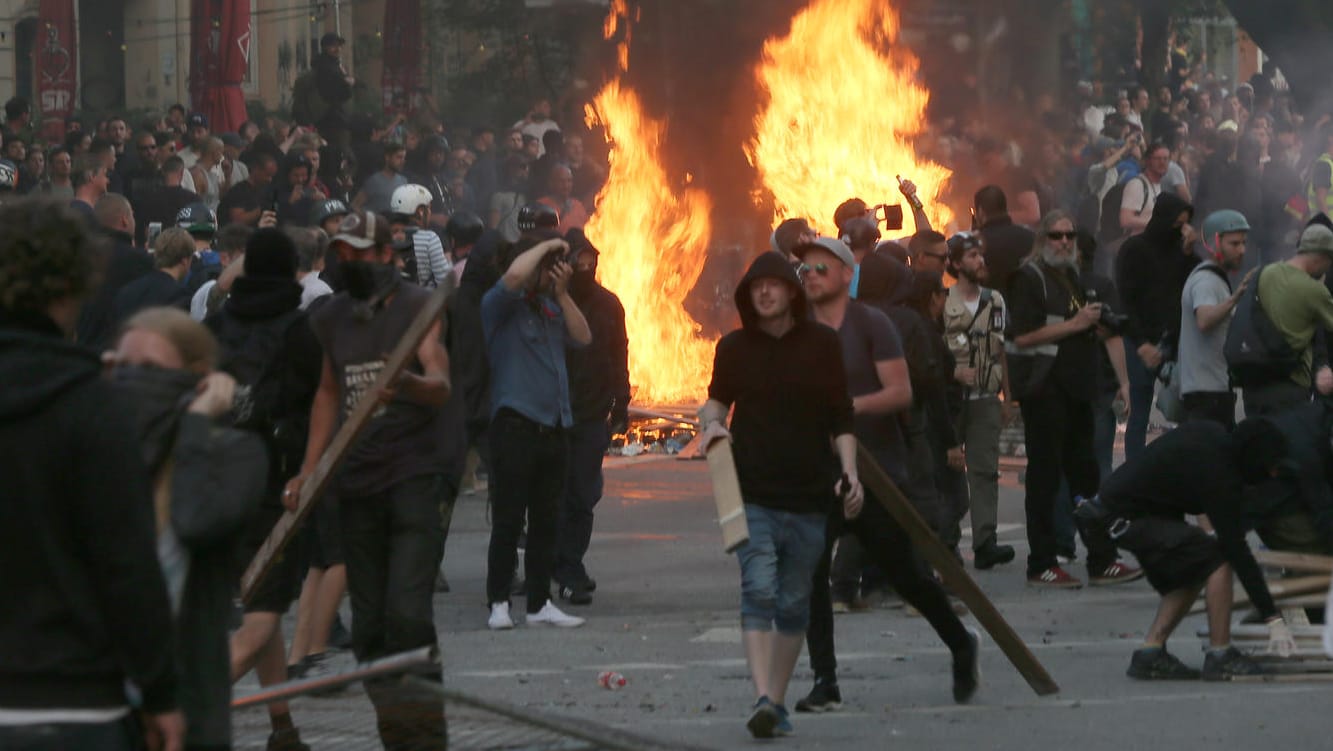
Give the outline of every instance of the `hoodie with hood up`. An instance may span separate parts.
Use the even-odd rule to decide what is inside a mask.
[[[170,605],[155,548],[155,526],[149,482],[132,421],[101,374],[101,365],[94,352],[62,341],[59,329],[45,316],[27,316],[20,320],[0,309],[0,476],[5,480],[0,505],[0,593],[7,614],[0,621],[0,709],[111,709],[127,706],[124,681],[131,680],[143,691],[143,709],[154,714],[177,706]]]
[[[1120,249],[1116,262],[1116,285],[1124,310],[1118,311],[1130,316],[1124,335],[1142,344],[1156,344],[1165,337],[1174,345],[1179,336],[1181,297],[1186,279],[1200,260],[1191,250],[1182,247],[1182,230],[1173,226],[1181,212],[1194,212],[1188,202],[1172,193],[1164,192],[1157,200],[1150,220],[1143,232],[1126,240]]]
[[[841,469],[829,439],[853,432],[852,410],[837,332],[809,318],[808,302],[797,275],[783,256],[769,251],[756,259],[738,286],[735,299],[743,327],[724,336],[717,346],[709,398],[735,408],[731,429],[737,471],[744,501],[771,509],[797,513],[826,513],[834,502],[834,487]],[[793,328],[777,339],[762,330],[751,297],[751,286],[760,278],[778,278],[792,289]]]

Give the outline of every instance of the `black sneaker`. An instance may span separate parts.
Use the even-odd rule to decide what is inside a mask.
[[[796,703],[794,711],[805,713],[821,713],[835,711],[841,708],[842,702],[840,691],[836,681],[817,679],[808,695]]]
[[[1265,667],[1232,646],[1220,654],[1210,651],[1206,654],[1202,674],[1202,679],[1210,681],[1217,681],[1228,680],[1236,676],[1252,676],[1268,674],[1270,672]]]
[[[299,662],[287,665],[287,681],[295,680],[303,678],[306,669],[308,665],[307,659],[303,657]]]
[[[1198,680],[1201,672],[1186,665],[1162,648],[1142,648],[1133,653],[1126,676],[1139,680]]]
[[[953,655],[952,671],[953,675],[953,696],[956,703],[963,704],[968,702],[974,695],[978,687],[980,675],[979,662],[979,636],[975,631],[968,629],[968,646]]]
[[[590,591],[582,586],[578,586],[570,587],[561,585],[558,590],[558,594],[561,599],[567,601],[572,605],[580,606],[592,604],[592,597]]]
[[[1015,556],[1015,551],[1013,547],[1008,545],[1000,545],[993,543],[974,551],[974,567],[979,570],[988,570],[997,565],[1006,564],[1014,560]]]
[[[273,730],[268,738],[266,747],[266,751],[311,751],[309,746],[301,741],[298,728],[293,727],[282,730]]]

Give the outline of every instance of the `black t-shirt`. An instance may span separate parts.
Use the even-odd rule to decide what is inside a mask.
[[[158,222],[165,229],[176,226],[176,218],[181,209],[200,200],[196,194],[179,186],[158,185],[134,196],[133,200],[136,222],[136,243],[145,244],[148,227],[151,223]]]
[[[834,486],[841,471],[830,438],[853,433],[852,409],[838,335],[828,327],[809,321],[799,321],[780,339],[757,330],[740,329],[727,334],[717,345],[709,397],[726,405],[736,405],[731,429],[736,467],[744,502],[777,510],[798,513],[827,513],[834,501]]]
[[[883,388],[876,367],[876,363],[904,359],[901,339],[895,326],[882,311],[851,301],[848,306],[843,322],[838,331],[849,396],[856,397],[877,392]],[[860,414],[853,417],[856,438],[871,451],[884,469],[896,480],[905,480],[905,451],[900,422],[896,415],[874,414]]]
[[[1008,336],[1011,340],[1049,325],[1072,318],[1086,303],[1086,286],[1073,269],[1053,269],[1042,263],[1031,263],[1021,268],[1011,276],[1009,293],[1010,325]],[[1099,365],[1097,349],[1101,344],[1093,328],[1055,342],[1058,349],[1048,380],[1048,385],[1055,385],[1072,398],[1082,401],[1092,401],[1098,395],[1097,378]]]
[[[233,223],[230,215],[232,209],[239,209],[245,212],[251,212],[260,208],[265,202],[272,203],[272,192],[268,186],[261,187],[254,185],[250,180],[244,180],[230,188],[220,201],[217,212],[218,219],[223,224]]]
[[[338,420],[340,427],[372,386],[385,366],[388,354],[397,344],[431,293],[404,281],[385,306],[366,322],[355,313],[358,302],[345,293],[337,293],[311,313],[311,324],[328,359],[339,388],[340,406]],[[350,451],[337,480],[338,491],[344,499],[370,495],[417,476],[444,472],[449,456],[449,447],[443,444],[443,410],[409,401],[400,394],[388,405],[378,409]],[[420,363],[412,363],[408,369],[420,374]]]

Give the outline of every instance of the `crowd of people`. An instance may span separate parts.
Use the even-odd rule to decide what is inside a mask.
[[[347,645],[361,661],[437,644],[431,597],[449,586],[441,566],[452,512],[474,450],[489,473],[492,520],[486,587],[489,629],[514,629],[511,595],[525,595],[526,624],[574,628],[585,622],[556,604],[589,605],[597,586],[585,565],[607,446],[628,424],[627,334],[620,300],[596,281],[599,251],[581,231],[607,174],[538,100],[513,127],[448,133],[428,116],[377,123],[345,112],[352,81],[339,62],[343,39],[328,34],[291,123],[272,120],[214,134],[207,117],[178,106],[139,127],[112,116],[53,145],[34,140],[29,103],[7,102],[0,173],[0,473],[11,479],[0,547],[10,602],[24,604],[0,635],[0,745],[122,748],[143,729],[170,747],[229,748],[229,685],[253,669],[262,685],[327,674],[329,651]],[[972,230],[933,229],[910,181],[901,184],[918,231],[886,241],[874,208],[853,198],[833,210],[838,237],[819,237],[803,217],[784,220],[734,291],[741,327],[721,339],[701,421],[704,441],[733,440],[750,538],[739,550],[742,628],[757,699],[746,725],[759,738],[792,731],[785,693],[805,643],[816,679],[797,712],[840,707],[833,619],[890,586],[929,621],[951,652],[954,698],[966,703],[977,689],[978,643],[902,528],[862,486],[856,446],[864,446],[961,562],[962,520],[971,516],[971,563],[982,571],[1013,562],[1017,551],[997,538],[1001,430],[1021,413],[1026,449],[1026,582],[1035,588],[1081,588],[1067,568],[1083,542],[1089,585],[1120,585],[1146,576],[1163,603],[1128,671],[1133,678],[1224,678],[1261,669],[1229,645],[1226,612],[1234,569],[1282,651],[1292,642],[1243,537],[1251,526],[1275,549],[1333,553],[1328,344],[1333,298],[1321,279],[1333,260],[1333,124],[1299,117],[1272,70],[1233,90],[1183,77],[1153,94],[1141,88],[1111,96],[1089,83],[1065,107],[1043,96],[1025,114],[1031,139],[997,139],[975,122],[937,122],[923,148],[971,192]],[[240,574],[284,512],[294,510],[336,434],[364,398],[379,404],[302,530],[230,622]],[[386,748],[437,748],[447,731],[440,695],[389,679],[367,684]],[[1202,589],[1209,601],[1212,645],[1199,672],[1171,656],[1164,644]],[[438,289],[455,292],[388,389],[375,387],[391,352]],[[286,702],[272,702],[270,749],[306,749]],[[1148,444],[1153,403],[1182,427]],[[1111,461],[1118,422],[1125,422],[1125,465]],[[280,623],[296,603],[296,636],[286,645]],[[350,593],[350,637],[336,614]]]

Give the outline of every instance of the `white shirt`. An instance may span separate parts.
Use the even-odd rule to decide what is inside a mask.
[[[553,120],[549,118],[539,123],[533,122],[528,122],[526,119],[518,121],[513,127],[520,130],[523,134],[532,136],[537,139],[539,146],[538,157],[540,158],[545,152],[544,143],[542,139],[545,133],[552,130],[561,130],[559,125]]]
[[[300,279],[302,290],[300,309],[305,310],[317,299],[324,296],[331,295],[333,291],[330,286],[321,279],[317,273],[310,272]]]
[[[208,316],[208,301],[210,293],[216,285],[216,280],[211,280],[201,285],[192,298],[190,304],[190,315],[194,320],[202,322]]]

